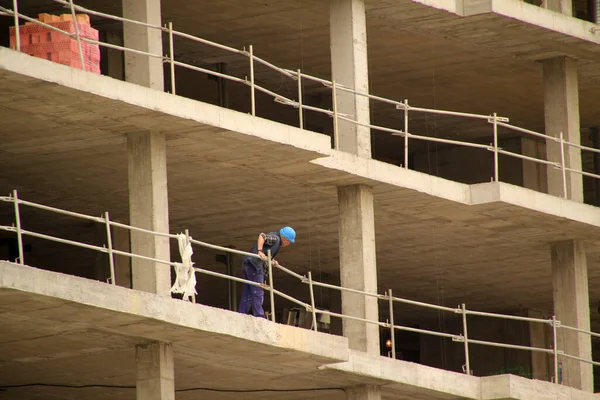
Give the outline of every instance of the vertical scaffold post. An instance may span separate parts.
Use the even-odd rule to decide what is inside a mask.
[[[105,212],[104,217],[107,236],[107,243],[109,260],[110,272],[110,279],[112,285],[116,285],[115,272],[114,257],[112,239],[112,235],[109,214],[109,212]]]
[[[499,162],[498,158],[499,154],[498,141],[498,120],[497,113],[493,113],[494,146],[494,181],[497,182],[499,181]]]
[[[463,303],[461,306],[463,325],[464,342],[465,362],[466,371],[464,372],[468,375],[471,375],[470,362],[469,352],[468,337],[467,320],[466,305]]]
[[[566,200],[568,197],[567,187],[566,172],[565,158],[564,143],[564,137],[563,132],[560,132],[559,139],[560,143],[561,165],[562,176],[563,192],[563,196]]]
[[[271,251],[269,248],[268,253],[268,264],[269,282],[270,298],[271,314],[271,318],[272,322],[276,322],[275,317],[274,293],[273,280],[272,258],[271,254]]]
[[[78,49],[81,66],[82,71],[86,71],[84,57],[82,48],[81,37],[80,35],[78,22],[76,17],[75,8],[73,2],[73,0],[69,0],[69,3],[75,32]]]
[[[299,127],[300,129],[304,129],[303,112],[303,104],[302,83],[302,76],[301,71],[299,68],[297,71],[298,94],[298,98],[299,118]]]
[[[175,72],[174,45],[173,30],[173,26],[172,22],[168,22],[169,40],[169,53],[170,69],[171,89],[171,93],[176,95],[176,87]]]
[[[15,28],[15,37],[16,49],[17,51],[21,51],[20,37],[20,31],[18,5],[18,0],[13,0],[13,12]]]
[[[556,316],[552,317],[553,340],[553,357],[554,377],[555,383],[560,384],[559,379],[558,355],[558,351],[557,328],[557,323]]]
[[[308,276],[310,292],[311,307],[312,315],[312,329],[317,332],[317,327],[316,312],[314,296],[314,291],[311,271],[308,271]]]
[[[254,117],[256,115],[255,96],[255,86],[254,67],[254,63],[253,46],[249,44],[249,51],[250,73],[250,77],[251,99],[251,113]]]
[[[389,318],[390,326],[391,343],[392,359],[396,359],[395,335],[394,314],[392,289],[388,289],[389,310],[389,314],[390,314]]]
[[[17,190],[13,190],[12,195],[13,199],[15,216],[16,230],[18,242],[19,264],[24,265],[23,239],[21,227],[21,222],[19,205],[18,194]]]
[[[333,119],[334,149],[339,150],[339,136],[338,117],[337,94],[336,84],[335,80],[332,80],[332,101],[333,115]]]
[[[404,168],[407,169],[409,168],[409,157],[408,153],[409,145],[409,134],[408,130],[409,128],[409,112],[408,107],[409,109],[408,101],[406,98],[404,101],[404,134],[405,132],[404,139]]]

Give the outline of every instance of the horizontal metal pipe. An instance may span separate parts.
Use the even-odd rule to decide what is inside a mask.
[[[47,206],[42,205],[35,203],[23,200],[18,199],[17,202],[18,204],[40,209],[61,214],[79,218],[101,223],[105,222],[104,218],[91,216],[74,212],[69,211]],[[3,201],[12,202],[15,200],[10,197],[2,197],[0,200]]]
[[[368,320],[363,318],[344,315],[342,314],[336,313],[329,311],[316,309],[315,312],[336,317],[343,319],[347,319],[354,320],[371,324],[376,325],[387,328],[389,327],[389,324],[384,323],[376,321]]]
[[[177,263],[165,260],[163,260],[136,254],[122,251],[113,249],[112,252],[115,254],[125,256],[132,258],[136,258],[145,260],[175,267]]]
[[[404,326],[394,325],[394,329],[403,331],[407,331],[417,333],[426,334],[434,336],[444,337],[454,339],[456,339],[456,341],[462,341],[460,335],[455,335],[447,333],[427,330],[415,328]]]
[[[66,239],[59,238],[49,235],[32,232],[27,230],[21,229],[22,234],[43,239],[44,239],[61,243],[89,249],[99,251],[104,253],[108,253],[108,249],[98,246],[81,243],[73,241]],[[13,231],[16,232],[16,229]]]
[[[178,36],[184,38],[201,43],[230,52],[237,54],[245,55],[246,53],[244,51],[240,50],[227,46],[217,43],[188,34],[174,30],[173,33],[174,36]]]
[[[565,167],[565,170],[568,171],[580,174],[586,176],[594,178],[600,179],[600,175],[595,174],[580,170]]]
[[[439,310],[444,311],[455,313],[459,313],[462,312],[461,309],[441,306],[417,301],[409,300],[397,297],[392,297],[393,300],[397,302],[423,307]]]
[[[530,322],[535,322],[539,323],[552,324],[552,319],[543,319],[527,317],[516,316],[508,315],[493,313],[486,312],[472,311],[466,310],[466,314],[469,315],[483,316],[488,317],[506,319],[521,321]]]
[[[301,72],[300,75],[301,77],[314,81],[330,86],[332,85],[332,82],[328,80],[309,75]],[[298,76],[298,72],[293,70],[285,69],[285,71],[293,75]]]
[[[469,344],[477,344],[490,346],[495,347],[508,348],[521,350],[525,350],[541,352],[552,354],[555,352],[551,349],[539,348],[535,347],[515,345],[502,343],[492,342],[486,341],[476,340],[469,338]]]
[[[118,227],[130,230],[135,231],[141,232],[157,236],[170,238],[175,239],[179,238],[175,234],[163,233],[153,231],[124,224],[112,221],[109,221],[109,224],[112,226]]]
[[[302,281],[307,278],[306,277],[296,273],[292,271],[287,268],[283,267],[282,265],[277,263],[278,264],[274,264],[275,267],[281,270],[290,275],[295,277],[300,280]]]
[[[273,288],[273,293],[279,295],[279,296],[292,302],[303,307],[307,310],[312,310],[310,305],[294,298],[278,290],[274,289]]]
[[[487,145],[475,144],[477,143],[463,142],[454,140],[438,138],[433,138],[431,137],[412,134],[409,133],[409,138],[414,139],[428,141],[443,143],[448,144],[453,144],[468,147],[479,148],[483,149],[488,150],[493,148]]]
[[[275,65],[261,58],[257,57],[253,55],[254,60],[261,64],[265,65],[269,68],[281,73],[282,74],[286,76],[291,78],[295,78],[297,74],[289,73],[286,69],[278,67]]]
[[[281,99],[287,101],[287,102],[297,104],[297,102],[286,97],[278,94],[258,85],[254,84],[255,89],[256,89],[275,98],[276,99]],[[244,81],[244,83],[249,84],[248,82]]]
[[[410,111],[421,112],[436,114],[452,116],[464,117],[469,118],[489,120],[492,117],[489,115],[485,115],[469,113],[441,110],[424,108],[418,107],[414,107],[410,106],[409,109]],[[503,117],[496,118],[500,121],[508,120],[507,118]],[[404,107],[404,105],[401,106]]]
[[[581,358],[576,356],[570,355],[566,353],[562,352],[564,353],[559,354],[564,357],[574,359],[583,362],[591,364],[596,366],[600,366],[600,362],[596,362],[591,360]]]
[[[558,142],[559,140],[558,138],[534,131],[523,128],[506,123],[498,121],[497,124],[498,126],[502,126],[516,131],[528,134],[534,136],[542,138],[548,140],[552,140]],[[491,124],[494,121],[490,121]]]
[[[562,329],[564,328],[565,329],[574,331],[590,335],[596,337],[600,337],[600,334],[578,328],[573,327],[560,324],[562,325],[557,325],[557,328]]]
[[[336,83],[336,88],[340,89],[342,91],[348,92],[353,94],[382,102],[400,107],[404,107],[404,103],[402,102],[397,101],[377,96],[362,92],[357,91],[351,88]]]
[[[245,283],[250,285],[265,288],[269,286],[260,283],[233,276],[227,275],[212,271],[198,268],[197,267],[193,267],[195,271],[204,274],[222,278],[238,282]]]
[[[339,119],[340,119],[356,124],[360,126],[368,127],[368,128],[382,131],[392,133],[396,136],[405,136],[405,133],[403,131],[391,128],[388,128],[380,126],[369,124],[359,122],[350,118],[345,117],[341,116],[338,115]]]
[[[592,152],[599,153],[600,153],[600,149],[589,147],[574,143],[566,141],[563,141],[563,143],[573,147],[579,148],[579,149]]]
[[[259,258],[261,257],[256,254],[242,251],[229,248],[211,244],[194,239],[190,239],[191,243],[199,245],[205,247],[221,251],[247,256],[255,258]]]
[[[498,153],[510,156],[521,159],[539,163],[549,165],[551,165],[557,168],[561,168],[561,164],[559,163],[549,161],[532,157],[527,156],[512,152],[500,149],[498,149]]]
[[[301,107],[302,109],[309,110],[325,114],[331,116],[333,116],[333,111],[319,108],[317,107],[310,106],[303,104]]]
[[[178,61],[173,61],[173,64],[176,65],[193,70],[215,76],[225,79],[245,84],[247,82],[243,79],[224,74],[204,68],[193,66],[189,64]]]
[[[337,290],[360,294],[380,299],[386,299],[386,296],[378,294],[370,293],[354,289],[346,288],[339,286],[324,283],[316,281],[313,281],[313,286],[318,286]],[[308,281],[303,281],[303,283],[308,283]]]

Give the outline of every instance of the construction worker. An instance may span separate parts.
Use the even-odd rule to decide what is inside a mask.
[[[242,266],[244,279],[263,284],[265,279],[265,274],[267,255],[270,249],[273,264],[278,262],[274,258],[282,246],[285,247],[295,242],[296,234],[293,228],[286,226],[278,232],[262,233],[258,236],[257,243],[250,250],[251,253],[257,254],[260,258],[244,256]],[[252,308],[252,314],[257,317],[265,317],[263,308],[264,292],[262,288],[257,286],[244,283],[240,303],[238,310],[239,313],[248,314]]]

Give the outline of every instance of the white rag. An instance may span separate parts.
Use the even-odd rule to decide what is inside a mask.
[[[192,238],[183,234],[178,234],[177,237],[179,250],[182,261],[182,263],[175,263],[176,279],[170,291],[172,293],[176,293],[183,294],[183,300],[188,301],[192,300],[193,296],[197,294],[196,287],[196,280],[195,273],[191,259],[193,252],[191,241],[189,240]]]

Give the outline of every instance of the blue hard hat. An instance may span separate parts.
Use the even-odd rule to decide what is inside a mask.
[[[287,227],[282,228],[279,233],[283,237],[293,243],[295,242],[296,234],[295,230],[289,226],[285,226]]]

